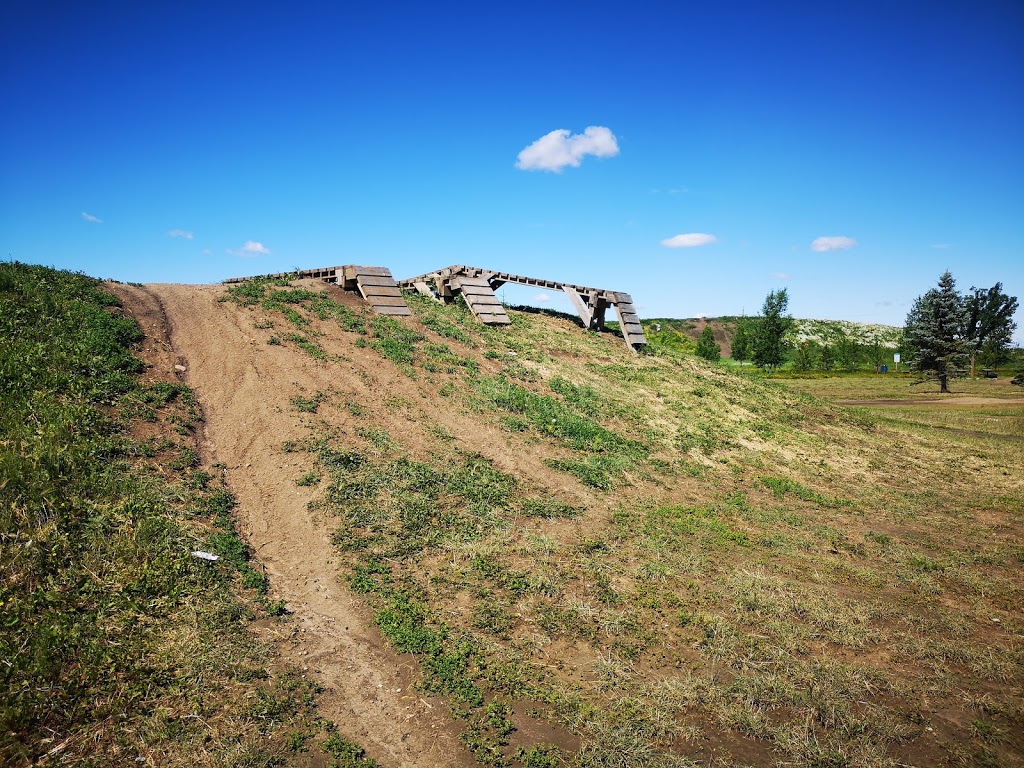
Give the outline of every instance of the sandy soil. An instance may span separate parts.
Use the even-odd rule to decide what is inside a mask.
[[[147,334],[146,351],[149,362],[184,380],[195,390],[206,417],[203,444],[207,462],[226,464],[228,482],[239,501],[238,524],[268,572],[275,594],[295,613],[292,621],[265,623],[259,631],[275,636],[284,660],[305,670],[327,688],[319,703],[322,716],[333,720],[346,737],[357,742],[384,766],[468,766],[473,764],[442,701],[424,697],[412,690],[415,661],[388,650],[366,610],[339,580],[327,527],[306,507],[314,492],[295,483],[310,466],[307,455],[285,453],[281,446],[287,440],[302,441],[308,434],[288,400],[303,387],[311,391],[337,388],[338,371],[283,349],[267,347],[264,334],[254,330],[252,316],[233,304],[217,302],[221,286],[152,285],[140,287],[111,285]]]

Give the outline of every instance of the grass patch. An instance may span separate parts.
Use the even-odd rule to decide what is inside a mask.
[[[144,368],[132,349],[143,337],[136,323],[114,310],[118,303],[97,281],[82,275],[14,263],[0,263],[0,576],[0,761],[7,765],[34,764],[57,747],[62,761],[99,765],[119,764],[140,754],[157,754],[170,763],[277,761],[287,753],[281,728],[311,720],[314,685],[285,675],[271,676],[264,666],[265,650],[246,628],[249,619],[261,613],[267,585],[234,528],[230,512],[235,501],[213,474],[201,468],[190,434],[200,415],[193,393],[178,382],[140,383],[135,376]],[[137,445],[130,434],[142,424],[161,430],[161,437]],[[222,557],[216,563],[195,558],[192,550],[214,551]],[[194,713],[190,720],[166,716],[170,712]]]

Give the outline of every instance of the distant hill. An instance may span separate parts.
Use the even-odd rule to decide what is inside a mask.
[[[736,316],[725,316],[714,318],[654,318],[641,320],[650,343],[686,352],[692,351],[705,326],[710,326],[715,340],[720,346],[724,357],[729,357],[732,341],[738,324],[743,318]],[[884,348],[897,349],[902,332],[901,328],[893,326],[838,320],[796,319],[791,342],[814,341],[820,344],[832,343],[844,335],[861,345],[878,344]]]

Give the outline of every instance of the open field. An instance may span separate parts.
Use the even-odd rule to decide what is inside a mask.
[[[856,408],[879,423],[938,438],[944,435],[949,439],[965,436],[994,443],[1024,441],[1024,388],[1010,384],[1010,376],[997,379],[962,379],[953,381],[951,394],[942,395],[935,391],[936,385],[928,384],[911,387],[912,378],[891,378],[887,376],[838,376],[833,378],[777,379],[781,385],[846,406]]]
[[[317,689],[320,716],[338,725],[329,765],[646,766],[1015,766],[1024,764],[1024,476],[1016,388],[967,392],[973,397],[1006,396],[997,406],[847,408],[830,400],[900,398],[907,390],[898,378],[762,380],[669,351],[634,357],[613,334],[588,332],[549,312],[513,312],[507,329],[483,328],[459,304],[445,306],[411,295],[409,321],[376,316],[349,293],[311,281],[278,280],[219,286],[113,286],[144,327],[167,327],[167,343],[205,415],[202,453],[223,464],[226,482],[238,502],[231,518],[270,577],[266,601],[286,605],[293,621],[266,630],[283,664]],[[295,724],[289,765],[329,743],[322,726]]]
[[[852,400],[922,400],[955,402],[959,398],[966,397],[1002,398],[1020,405],[1024,404],[1024,387],[1011,385],[1012,373],[1003,372],[998,379],[968,378],[950,380],[950,394],[939,394],[937,383],[913,384],[920,379],[915,374],[880,374],[781,376],[774,380],[792,390],[806,393],[833,402]]]

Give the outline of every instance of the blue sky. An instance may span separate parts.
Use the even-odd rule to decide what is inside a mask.
[[[350,263],[385,265],[401,278],[457,262],[631,292],[643,317],[756,313],[769,290],[788,287],[794,316],[901,324],[912,301],[949,268],[962,289],[1002,281],[1008,293],[1024,298],[1024,6],[1013,2],[691,3],[346,4],[342,3],[84,3],[7,0],[0,9],[0,256],[142,282],[212,282],[231,276]]]

